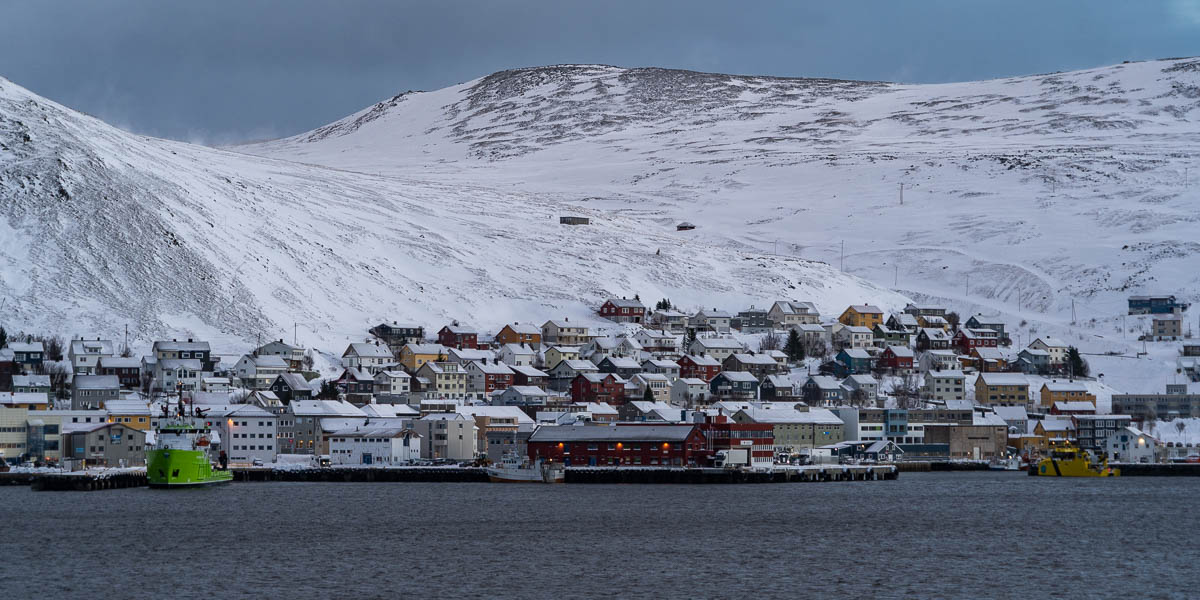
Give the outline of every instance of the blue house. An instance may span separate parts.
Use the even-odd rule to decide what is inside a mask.
[[[14,342],[9,344],[9,348],[14,354],[13,359],[16,364],[21,365],[27,370],[39,370],[44,361],[45,352],[42,342],[36,341],[27,343]]]
[[[874,358],[865,350],[861,348],[848,348],[839,352],[835,358],[836,362],[834,366],[835,374],[842,378],[853,374],[865,374],[870,372],[874,362]]]
[[[1174,295],[1168,296],[1131,296],[1128,300],[1128,314],[1132,315],[1147,314],[1180,314],[1188,308],[1189,304],[1178,301]]]
[[[716,401],[729,400],[756,400],[760,381],[752,374],[744,371],[723,371],[714,377],[710,383],[710,390]]]

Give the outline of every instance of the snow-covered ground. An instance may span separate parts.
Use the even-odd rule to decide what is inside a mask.
[[[552,195],[577,205],[632,216],[665,231],[683,219],[699,226],[686,236],[721,245],[821,260],[908,296],[1006,320],[1022,344],[1044,334],[1073,341],[1086,353],[1134,356],[1142,349],[1133,317],[1121,331],[1128,294],[1171,293],[1193,301],[1200,295],[1200,242],[1196,235],[1200,203],[1200,59],[1176,59],[1117,65],[1083,71],[953,84],[917,85],[740,76],[585,65],[521,69],[503,72],[442,90],[400,95],[315,131],[282,140],[233,148],[238,151],[374,174],[437,176],[502,189]],[[1128,391],[1160,391],[1173,374],[1175,345],[1164,344],[1140,358],[1086,357],[1109,385]]]

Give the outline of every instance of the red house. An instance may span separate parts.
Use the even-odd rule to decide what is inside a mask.
[[[575,466],[621,465],[644,466],[707,466],[709,460],[705,435],[697,425],[645,425],[622,424],[611,426],[578,426],[539,427],[528,439],[528,454],[531,460],[541,459]]]
[[[914,365],[914,353],[912,349],[906,346],[888,346],[880,355],[879,364],[880,366],[894,370],[912,370]]]
[[[571,394],[573,402],[581,402],[608,403],[616,406],[624,404],[625,385],[626,381],[615,374],[609,373],[579,373],[571,382]]]
[[[974,348],[979,348],[998,347],[999,337],[998,332],[988,329],[976,329],[962,328],[952,337],[952,345],[964,354],[970,354]]]
[[[598,312],[600,316],[616,322],[640,323],[644,322],[645,308],[638,299],[631,300],[622,298],[620,299],[609,299],[602,304]]]
[[[680,367],[680,378],[694,378],[703,380],[707,383],[711,381],[716,375],[720,373],[722,368],[721,363],[709,356],[689,355],[685,355],[676,362]]]
[[[549,378],[548,374],[538,369],[531,366],[511,366],[510,369],[514,372],[513,385],[540,387],[544,389],[549,385]]]
[[[455,323],[442,328],[438,333],[438,343],[444,346],[460,349],[478,349],[478,337],[476,332]]]

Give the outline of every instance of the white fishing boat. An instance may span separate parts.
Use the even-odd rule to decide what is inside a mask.
[[[1017,456],[1008,456],[1010,457],[994,458],[989,462],[989,470],[1016,471],[1021,470],[1021,459]]]
[[[544,462],[539,460],[531,464],[526,458],[510,453],[506,453],[498,464],[486,467],[486,471],[491,482],[517,483],[560,483],[564,481],[565,475],[565,470],[563,466]]]

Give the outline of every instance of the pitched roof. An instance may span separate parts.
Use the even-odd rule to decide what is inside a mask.
[[[1030,382],[1028,378],[1023,374],[1017,373],[1005,373],[986,372],[979,374],[980,380],[986,385],[1001,385],[1005,386],[1022,385],[1028,386]]]
[[[640,301],[632,299],[616,298],[611,298],[606,301],[606,303],[612,303],[615,307],[636,308],[644,308],[644,305]]]
[[[593,441],[602,442],[615,441],[650,442],[684,442],[696,427],[693,425],[618,425],[606,426],[602,425],[580,426],[548,426],[542,425],[530,437],[529,442],[584,442]]]
[[[721,363],[712,357],[704,355],[685,355],[681,360],[685,358],[692,362],[697,366],[720,366]]]
[[[1047,381],[1042,385],[1045,389],[1051,392],[1088,392],[1088,386],[1082,382],[1072,381]]]
[[[521,365],[522,366],[512,366],[508,367],[515,373],[519,373],[527,377],[548,377],[548,374],[534,367]]]
[[[72,382],[73,389],[88,390],[110,390],[120,388],[120,383],[117,375],[75,375]]]
[[[845,423],[830,410],[819,408],[811,408],[803,411],[792,408],[767,408],[751,407],[738,411],[751,420],[757,423],[784,424],[791,423],[799,423],[823,425],[840,425]]]
[[[704,338],[697,338],[694,342],[706,349],[743,349],[744,345],[733,338],[717,337],[708,337]]]
[[[758,383],[758,379],[752,373],[745,371],[723,371],[716,376],[716,377],[725,379],[730,381],[749,382]]]
[[[439,344],[423,344],[415,344],[411,343],[406,345],[402,348],[407,349],[412,353],[419,355],[448,355],[448,348]]]
[[[392,353],[386,346],[369,343],[351,343],[342,356],[345,357],[352,354],[361,358],[392,358]]]
[[[850,305],[848,308],[860,314],[881,314],[884,312],[879,307],[872,305]]]

